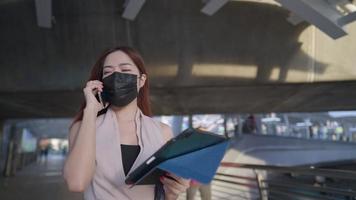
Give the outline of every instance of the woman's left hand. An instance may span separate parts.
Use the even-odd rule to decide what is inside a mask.
[[[187,191],[185,190],[189,187],[190,179],[186,179],[182,178],[170,173],[165,174],[167,175],[160,178],[160,179],[163,184],[163,186],[165,193],[165,200],[176,200],[181,193]],[[176,180],[173,180],[167,177],[165,176],[170,176],[171,177]]]

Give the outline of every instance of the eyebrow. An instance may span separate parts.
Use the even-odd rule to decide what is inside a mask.
[[[121,63],[117,66],[130,65],[132,66],[132,64],[130,63]],[[111,68],[115,67],[111,65],[107,65],[102,68]]]

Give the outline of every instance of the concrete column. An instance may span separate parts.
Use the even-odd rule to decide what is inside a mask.
[[[193,115],[190,114],[188,117],[189,119],[189,128],[193,128]]]
[[[285,135],[290,136],[290,128],[289,119],[287,114],[283,114],[283,119],[284,117],[285,124],[287,128],[286,127],[286,131]]]
[[[14,150],[15,148],[15,126],[11,123],[7,123],[4,128],[4,135],[3,139],[4,147],[4,165],[2,169],[3,170],[3,174],[6,178],[7,177],[15,174],[13,172],[14,164],[14,159],[16,151]]]
[[[172,128],[174,135],[175,136],[176,136],[180,133],[181,133],[182,130],[183,116],[173,116],[172,124]]]
[[[262,120],[262,115],[260,114],[255,114],[254,117],[255,115],[256,129],[256,133],[258,134],[262,134],[262,123],[261,118]]]
[[[22,129],[19,129],[16,125],[12,134],[14,135],[13,140],[12,140],[14,144],[13,153],[14,158],[13,161],[13,165],[11,169],[13,175],[15,175],[18,169],[19,171],[22,167],[22,162],[21,164],[22,159],[21,150],[21,139],[22,133],[21,135]]]
[[[351,134],[349,130],[350,128],[350,123],[349,123],[344,120],[341,121],[341,125],[343,128],[343,134],[342,134],[344,142],[345,141],[351,141]]]
[[[4,146],[5,145],[4,138],[4,122],[2,119],[0,122],[0,171],[3,171],[5,163]],[[0,176],[1,179],[3,177],[1,176]]]
[[[242,134],[243,119],[239,113],[237,116],[238,125],[237,129],[238,128],[236,132],[235,133],[235,137],[237,137]]]
[[[310,128],[310,126],[306,124],[308,124],[310,123],[310,119],[308,118],[307,118],[305,119],[304,120],[305,124],[307,125],[306,127],[306,133],[305,138],[310,139],[311,132],[309,126]]]
[[[224,131],[224,135],[227,139],[229,136],[227,130],[227,121],[228,117],[227,114],[224,114],[223,116],[224,122],[223,120]]]

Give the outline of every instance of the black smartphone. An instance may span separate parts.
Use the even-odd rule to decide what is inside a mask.
[[[98,102],[104,107],[105,105],[105,103],[103,99],[103,95],[102,92],[98,92],[95,96]]]

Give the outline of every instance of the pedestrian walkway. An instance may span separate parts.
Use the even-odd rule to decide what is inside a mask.
[[[66,158],[61,155],[54,155],[49,154],[47,160],[41,160],[26,167],[17,173],[15,177],[4,178],[0,178],[0,199],[3,200],[82,200],[82,194],[69,192],[62,177],[61,171]],[[225,200],[234,199],[240,199],[241,191],[246,191],[246,188],[242,188],[237,185],[233,186],[227,183],[212,181],[212,200],[225,199]],[[179,200],[186,200],[186,195],[184,192],[179,198]],[[198,191],[195,200],[201,200],[200,195]],[[248,199],[245,195],[242,199]]]
[[[61,171],[64,163],[65,158],[61,155],[49,155],[47,160],[41,160],[26,167],[22,170],[17,173],[15,177],[4,178],[0,178],[0,199],[3,200],[81,200],[83,195],[76,193],[72,193],[68,191],[64,181],[62,177]]]

